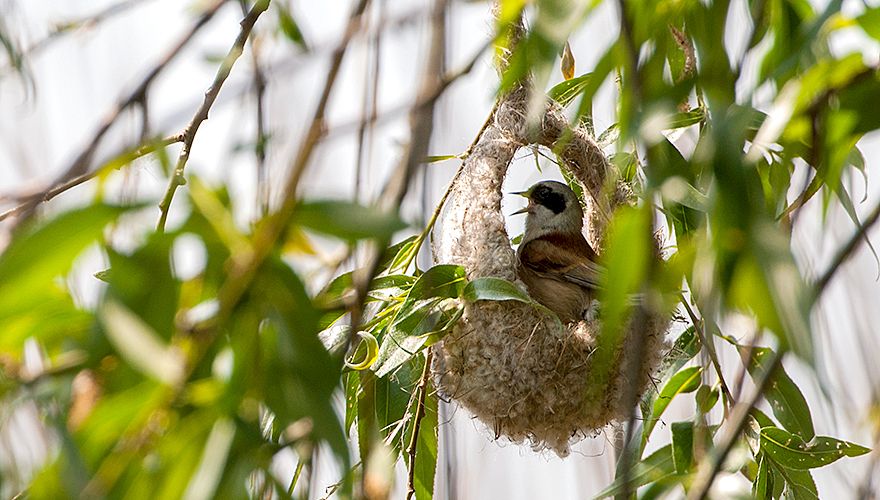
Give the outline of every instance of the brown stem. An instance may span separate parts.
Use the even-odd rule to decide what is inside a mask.
[[[201,123],[208,119],[208,114],[216,99],[234,64],[243,52],[244,46],[256,22],[262,13],[268,9],[271,0],[258,0],[240,23],[241,28],[235,41],[217,71],[212,84],[206,92],[202,104],[182,133],[183,139],[183,145],[164,196],[159,205],[160,211],[160,216],[157,226],[157,232],[164,232],[169,208],[177,188],[185,183],[184,173],[185,167],[190,155],[192,145]]]
[[[702,344],[706,349],[709,355],[713,367],[717,374],[722,391],[724,395],[724,418],[726,419],[729,415],[729,406],[735,404],[735,400],[726,382],[722,372],[715,347],[714,342],[710,342],[711,338],[708,339],[702,326],[703,323],[698,318],[690,305],[683,295],[681,297],[681,302],[684,306],[689,317],[690,318]]]
[[[135,88],[113,106],[103,119],[98,129],[87,146],[82,150],[60,176],[41,192],[24,200],[21,207],[17,209],[16,213],[21,215],[21,220],[27,219],[38,204],[44,201],[51,190],[87,175],[89,164],[102,139],[112,126],[126,109],[142,101],[152,83],[155,79],[183,49],[202,27],[206,25],[226,0],[215,0],[201,15],[186,34],[177,42],[147,74]]]
[[[428,349],[423,369],[418,387],[418,397],[416,411],[414,418],[412,432],[407,450],[408,462],[407,500],[411,499],[415,493],[415,473],[416,453],[418,441],[418,437],[422,420],[425,415],[425,401],[428,390],[428,381],[430,374],[430,367],[433,357],[433,351]]]
[[[687,496],[688,500],[704,499],[707,494],[726,457],[739,438],[748,420],[751,411],[763,395],[777,369],[781,366],[784,353],[780,352],[775,354],[770,360],[758,383],[755,391],[747,402],[742,402],[735,405],[727,422],[727,430],[717,445],[710,454],[709,459],[702,462],[697,472],[691,488]]]

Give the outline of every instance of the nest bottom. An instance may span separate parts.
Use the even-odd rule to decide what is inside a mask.
[[[552,450],[560,456],[567,456],[572,443],[597,433],[607,424],[628,418],[630,408],[624,408],[622,397],[630,384],[637,384],[638,393],[642,395],[666,348],[665,333],[669,321],[658,317],[649,319],[641,332],[628,332],[610,380],[600,398],[588,399],[590,360],[595,347],[595,334],[600,327],[598,322],[580,322],[560,329],[555,322],[529,305],[511,302],[479,302],[466,305],[464,314],[454,329],[435,348],[433,372],[440,393],[456,400],[495,431],[496,438],[503,436],[516,443],[529,443],[535,451]],[[642,342],[644,357],[637,380],[628,380],[625,367],[634,350],[626,348],[635,341]]]

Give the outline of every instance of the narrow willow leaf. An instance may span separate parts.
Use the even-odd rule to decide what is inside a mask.
[[[705,414],[709,412],[715,405],[719,399],[720,392],[717,387],[710,387],[706,385],[701,385],[697,391],[695,399],[700,412]]]
[[[372,238],[390,238],[394,233],[407,227],[396,213],[388,212],[374,206],[364,206],[345,201],[315,201],[304,203],[298,206],[294,215],[294,222],[315,231],[349,241]]]
[[[651,417],[645,424],[645,428],[643,432],[643,442],[646,442],[656,424],[674,397],[679,394],[691,392],[695,391],[700,385],[702,371],[702,367],[696,366],[686,368],[680,371],[671,377],[660,392],[653,406]]]
[[[184,493],[184,500],[204,499],[213,497],[221,480],[226,463],[235,435],[235,424],[228,418],[216,420],[205,444],[201,460]]]
[[[504,279],[492,277],[478,278],[468,283],[463,292],[462,298],[471,301],[485,300],[500,301],[512,300],[527,303],[535,302],[528,295],[517,287],[512,283]]]
[[[425,395],[424,408],[424,415],[421,420],[416,448],[414,482],[415,495],[417,500],[429,500],[433,499],[435,477],[438,455],[438,397],[430,392]]]
[[[567,106],[579,95],[586,89],[590,82],[591,73],[586,73],[579,76],[564,80],[550,89],[548,93],[549,97],[563,106]]]
[[[639,487],[653,482],[657,482],[675,475],[675,470],[672,452],[672,445],[666,445],[633,466],[629,474],[625,476],[619,473],[613,482],[594,497],[596,500],[621,494],[626,491],[632,492]],[[630,478],[628,482],[623,479],[627,476]]]
[[[675,472],[679,474],[687,473],[692,467],[694,459],[694,426],[693,422],[685,421],[687,422],[674,422],[671,426],[673,463]]]
[[[68,272],[77,256],[102,236],[104,228],[126,211],[137,207],[125,207],[97,204],[66,212],[49,221],[30,228],[23,228],[0,256],[0,317],[30,306],[34,301],[38,301],[46,287],[51,286],[52,280]]]
[[[766,453],[776,462],[788,469],[803,470],[821,467],[832,463],[845,456],[854,457],[869,453],[870,449],[856,444],[829,437],[819,436],[807,443],[798,436],[776,427],[770,427],[761,429],[761,450]]]
[[[424,163],[435,163],[449,160],[453,159],[457,159],[460,157],[457,155],[432,155],[434,156],[429,156],[425,158]]]
[[[787,500],[819,500],[818,490],[814,480],[812,474],[809,470],[797,470],[785,468],[769,460],[770,464],[773,490],[772,492],[773,498],[783,497]]]
[[[183,355],[177,350],[164,344],[162,340],[150,326],[121,304],[113,300],[106,300],[98,313],[108,338],[122,356],[136,369],[149,376],[170,386],[175,386],[182,381],[185,373]]]
[[[769,402],[774,415],[785,429],[798,435],[808,441],[814,437],[815,433],[810,409],[805,398],[800,390],[782,366],[778,366],[764,393],[765,398]],[[762,377],[768,363],[775,355],[770,348],[754,348],[752,358],[749,364],[749,371],[753,378],[757,379]]]
[[[770,482],[771,479],[768,460],[764,454],[759,454],[758,471],[757,476],[753,482],[752,489],[752,495],[755,500],[770,500],[772,497],[772,486]]]
[[[298,24],[295,20],[286,6],[284,6],[280,3],[275,3],[277,13],[279,20],[279,27],[285,36],[292,42],[304,50],[308,50],[308,46]]]
[[[870,7],[863,13],[856,18],[857,23],[865,32],[867,34],[876,40],[880,41],[880,6],[875,7]]]

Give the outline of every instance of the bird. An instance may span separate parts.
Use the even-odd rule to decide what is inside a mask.
[[[517,274],[523,282],[532,298],[555,313],[561,321],[568,323],[581,320],[594,320],[598,313],[597,291],[602,281],[605,270],[598,262],[598,255],[582,234],[584,213],[577,196],[565,183],[544,180],[535,184],[525,191],[513,193],[528,198],[528,205],[510,215],[527,214],[524,233],[517,251]]]

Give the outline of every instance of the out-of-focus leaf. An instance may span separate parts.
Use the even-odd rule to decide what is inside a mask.
[[[617,478],[611,484],[596,495],[594,499],[600,499],[620,494],[626,491],[632,492],[637,488],[652,482],[657,482],[676,475],[672,452],[672,445],[666,445],[633,466],[631,472],[627,475],[629,479],[628,483],[623,479],[627,476],[618,474]]]
[[[206,441],[199,466],[191,478],[184,493],[184,499],[200,499],[213,497],[222,478],[223,474],[235,434],[235,424],[227,418],[216,420]]]
[[[101,237],[106,226],[126,211],[138,207],[125,207],[97,204],[70,211],[38,226],[26,229],[15,237],[0,257],[0,317],[6,317],[32,306],[34,302],[38,302],[45,288],[51,286],[52,280],[68,272],[77,256],[91,244]]]
[[[679,474],[687,473],[692,467],[694,459],[694,427],[693,422],[686,421],[684,422],[674,422],[671,426],[673,463],[675,472]]]
[[[765,397],[768,401],[774,414],[782,426],[789,431],[797,434],[803,439],[808,441],[813,438],[815,434],[810,409],[801,391],[788,375],[782,366],[778,366],[764,393]],[[768,348],[754,348],[751,361],[748,366],[749,372],[753,378],[758,379],[762,377],[771,358],[776,355]],[[741,347],[741,351],[747,348]]]
[[[880,41],[880,6],[866,8],[864,13],[857,17],[856,20],[859,26],[870,36],[876,40]]]
[[[640,288],[647,272],[652,251],[650,237],[649,214],[646,210],[629,207],[623,207],[616,212],[610,226],[603,262],[607,270],[606,277],[614,276],[614,280],[609,278],[600,291],[601,315],[603,319],[603,328],[593,355],[590,376],[591,390],[603,391],[610,375],[616,353],[624,334],[624,326],[632,306],[630,298],[641,291]],[[592,394],[594,398],[599,394]]]
[[[699,107],[691,110],[674,114],[670,119],[667,125],[667,129],[674,129],[685,128],[700,123],[706,119],[705,111]]]
[[[290,267],[276,256],[267,260],[255,284],[255,293],[264,298],[270,308],[266,314],[270,320],[261,323],[259,337],[261,344],[260,365],[267,388],[265,400],[283,428],[304,418],[311,420],[314,436],[327,442],[337,456],[348,467],[348,450],[343,431],[332,403],[331,396],[337,386],[341,372],[342,363],[340,358],[331,356],[319,339],[317,333],[318,314],[312,305],[302,283]],[[239,331],[236,336],[254,336],[255,332]]]
[[[112,249],[107,249],[110,267],[105,276],[108,283],[108,296],[113,297],[139,317],[157,334],[165,340],[169,340],[174,330],[180,295],[180,283],[173,275],[171,269],[171,248],[174,241],[174,235],[157,233],[150,236],[145,244],[138,248],[130,255],[121,254]]]
[[[777,333],[783,342],[792,348],[793,352],[809,363],[814,363],[814,355],[812,334],[808,318],[810,301],[804,281],[794,261],[788,240],[782,233],[781,229],[768,223],[759,223],[753,228],[752,241],[756,259],[760,267],[774,307],[773,312],[781,328]]]
[[[719,398],[720,392],[718,388],[710,387],[706,385],[703,385],[699,387],[695,396],[696,403],[701,413],[708,413],[716,404]]]
[[[593,73],[585,73],[575,78],[571,78],[558,83],[551,88],[549,94],[551,99],[563,106],[568,106],[579,94],[585,90],[590,83],[590,78]]]
[[[375,206],[368,207],[345,201],[316,201],[304,203],[298,206],[294,215],[294,222],[315,231],[350,241],[369,238],[389,238],[396,232],[408,226],[394,213],[386,212]]]
[[[832,463],[845,456],[854,457],[869,453],[870,449],[856,444],[835,439],[830,437],[818,436],[807,443],[798,436],[776,427],[761,428],[761,450],[778,463],[787,469],[804,470],[821,467]]]
[[[279,3],[275,3],[275,5],[279,20],[279,27],[286,37],[292,42],[304,50],[308,50],[308,46],[300,29],[298,24],[293,17],[287,7]]]
[[[699,387],[702,367],[696,366],[686,368],[673,375],[661,390],[654,403],[651,418],[644,423],[645,427],[643,433],[643,444],[647,440],[663,413],[676,395],[695,391]]]
[[[170,386],[175,386],[182,382],[185,372],[183,355],[174,348],[164,344],[160,336],[146,323],[123,305],[114,300],[106,300],[98,313],[107,336],[122,356],[135,368],[147,375]]]

